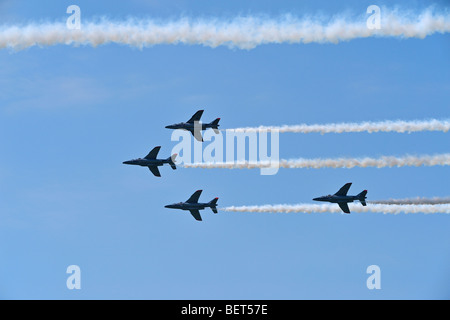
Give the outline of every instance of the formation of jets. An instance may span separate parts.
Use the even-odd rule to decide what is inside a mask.
[[[202,124],[200,120],[204,110],[198,110],[188,121],[166,126],[165,128],[172,129],[180,129],[190,131],[196,140],[203,142],[202,134],[201,132],[210,128],[217,134],[219,133],[219,125],[220,117],[209,123]],[[156,159],[162,146],[157,146],[150,151],[146,157],[125,161],[122,163],[128,165],[136,165],[144,167],[148,167],[154,176],[161,177],[158,167],[168,164],[174,170],[176,169],[175,160],[178,154],[174,154],[165,159]],[[344,213],[350,213],[348,203],[358,201],[364,206],[366,206],[366,201],[367,189],[356,195],[352,196],[347,194],[352,183],[346,183],[339,191],[334,194],[315,198],[312,200],[326,202],[337,203]],[[205,203],[198,203],[202,190],[197,190],[187,201],[166,205],[165,208],[184,210],[189,211],[196,221],[202,221],[200,210],[210,207],[214,213],[218,213],[217,208],[217,204],[218,198],[215,198],[209,202]]]
[[[175,162],[177,155],[176,153],[165,159],[158,159],[157,156],[162,146],[156,146],[143,158],[139,158],[122,162],[123,164],[130,165],[135,165],[144,167],[148,167],[152,174],[157,177],[162,177],[158,168],[166,164],[170,165],[173,170],[176,170],[176,166]],[[169,129],[180,129],[190,131],[196,140],[203,142],[203,140],[201,132],[210,128],[217,134],[220,132],[218,130],[220,118],[218,118],[211,122],[203,124],[200,120],[204,110],[198,110],[188,121],[166,126]],[[166,205],[165,208],[185,210],[190,212],[193,217],[198,221],[202,221],[200,210],[210,207],[214,213],[218,213],[217,208],[217,204],[218,198],[215,198],[209,202],[205,203],[199,203],[198,200],[203,190],[197,190],[187,201]]]

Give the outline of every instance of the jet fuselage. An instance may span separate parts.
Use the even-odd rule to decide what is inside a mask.
[[[123,164],[131,165],[148,166],[146,167],[153,166],[162,166],[167,163],[170,163],[170,160],[166,159],[145,159],[140,158],[136,159],[123,162]]]
[[[215,125],[208,123],[179,123],[177,124],[169,125],[164,128],[171,129],[180,129],[184,130],[193,131],[196,129],[205,130],[209,128],[215,129],[219,129],[218,128],[219,125]]]
[[[326,196],[318,197],[313,199],[314,201],[318,201],[335,203],[346,202],[346,203],[350,202],[354,202],[356,200],[361,200],[356,196],[340,196],[332,195],[328,195]]]
[[[181,203],[176,203],[168,205],[165,206],[165,208],[177,209],[186,210],[202,210],[208,207],[213,207],[211,204],[207,203],[195,203],[179,202]]]

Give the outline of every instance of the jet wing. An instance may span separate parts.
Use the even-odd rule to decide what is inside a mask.
[[[350,211],[348,205],[346,202],[339,202],[338,204],[340,208],[341,208],[344,213],[348,213],[349,215]]]
[[[145,158],[146,159],[156,159],[157,156],[159,152],[161,147],[160,146],[156,146],[158,147],[153,148]]]
[[[198,203],[199,198],[202,192],[202,190],[198,190],[185,202],[190,203]]]
[[[196,132],[192,129],[188,129],[197,141],[203,142],[203,139],[201,134],[201,130],[199,130]]]
[[[188,123],[194,123],[196,121],[200,121],[202,115],[204,111],[205,110],[200,110],[196,112],[187,122]]]
[[[152,172],[154,176],[161,177],[161,175],[157,166],[150,166],[148,167],[151,172]]]
[[[338,192],[335,193],[335,195],[340,196],[346,196],[350,187],[353,184],[351,183],[347,183],[342,187],[340,188]]]
[[[198,221],[202,221],[202,220],[199,210],[197,210],[191,209],[193,210],[189,210],[192,216]]]

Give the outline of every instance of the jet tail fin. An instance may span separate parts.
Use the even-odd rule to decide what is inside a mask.
[[[210,123],[211,128],[213,129],[216,134],[219,134],[220,133],[218,129],[219,125],[220,118],[218,118],[214,120]]]
[[[212,126],[216,128],[220,125],[219,124],[220,118],[218,118],[214,120],[209,124]]]
[[[218,198],[215,198],[209,202],[211,208],[214,213],[218,213],[217,208],[217,204]]]
[[[363,191],[357,195],[358,198],[362,205],[365,206],[367,205],[365,199],[366,199],[367,191],[368,190],[365,190]]]
[[[172,156],[167,159],[166,159],[174,171],[176,169],[175,160],[177,156],[177,154],[173,154]]]

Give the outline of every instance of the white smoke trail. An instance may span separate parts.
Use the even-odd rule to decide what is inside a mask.
[[[442,120],[430,119],[432,120],[412,121],[389,121],[373,122],[351,123],[312,124],[310,125],[305,124],[295,125],[271,126],[252,127],[231,129],[237,132],[251,132],[272,131],[276,130],[282,133],[288,132],[293,133],[319,133],[323,134],[328,133],[369,132],[367,133],[384,132],[392,132],[407,133],[425,131],[437,131],[448,132],[450,129],[450,120]]]
[[[450,153],[447,154],[397,157],[391,156],[383,156],[379,158],[347,158],[325,159],[315,158],[317,159],[299,159],[287,160],[281,159],[278,163],[265,161],[257,162],[238,161],[236,162],[218,162],[196,163],[185,163],[181,166],[188,168],[203,168],[212,169],[216,168],[225,169],[243,169],[266,168],[277,166],[283,168],[312,168],[316,169],[325,168],[346,168],[363,167],[361,168],[372,167],[380,168],[387,167],[422,166],[446,166],[450,165]]]
[[[431,205],[440,204],[450,204],[450,197],[436,197],[430,198],[416,197],[416,198],[394,199],[385,200],[367,201],[367,203],[374,204],[389,204],[396,205],[394,204],[403,205],[407,204],[414,205],[427,204]]]
[[[335,213],[343,213],[337,204],[298,204],[294,205],[280,204],[278,205],[244,206],[233,206],[222,208],[219,210],[231,212],[244,212],[289,213],[322,213],[326,212]],[[412,213],[422,213],[426,214],[439,213],[443,213],[450,214],[450,205],[446,204],[428,205],[398,205],[376,204],[372,204],[365,206],[354,204],[349,204],[350,211],[358,213],[371,212],[375,212],[387,214],[398,214],[403,213],[407,214]]]
[[[53,23],[31,24],[19,26],[9,26],[5,25],[0,27],[0,48],[9,48],[18,50],[34,46],[47,46],[59,44],[74,45],[88,45],[95,46],[111,43],[122,44],[141,48],[161,44],[181,44],[202,45],[211,47],[224,46],[243,49],[251,49],[263,44],[298,43],[337,43],[359,38],[376,37],[424,38],[436,33],[450,33],[450,13],[436,13],[431,8],[417,14],[401,13],[387,9],[382,9],[382,21],[380,29],[369,29],[366,24],[367,14],[357,20],[340,16],[326,21],[319,18],[297,18],[289,15],[277,19],[261,17],[239,17],[231,20],[205,19],[183,19],[164,22],[153,20],[131,20],[123,22],[118,22],[103,20],[99,22],[86,22],[82,20],[81,29],[77,30],[68,29],[65,23]]]

